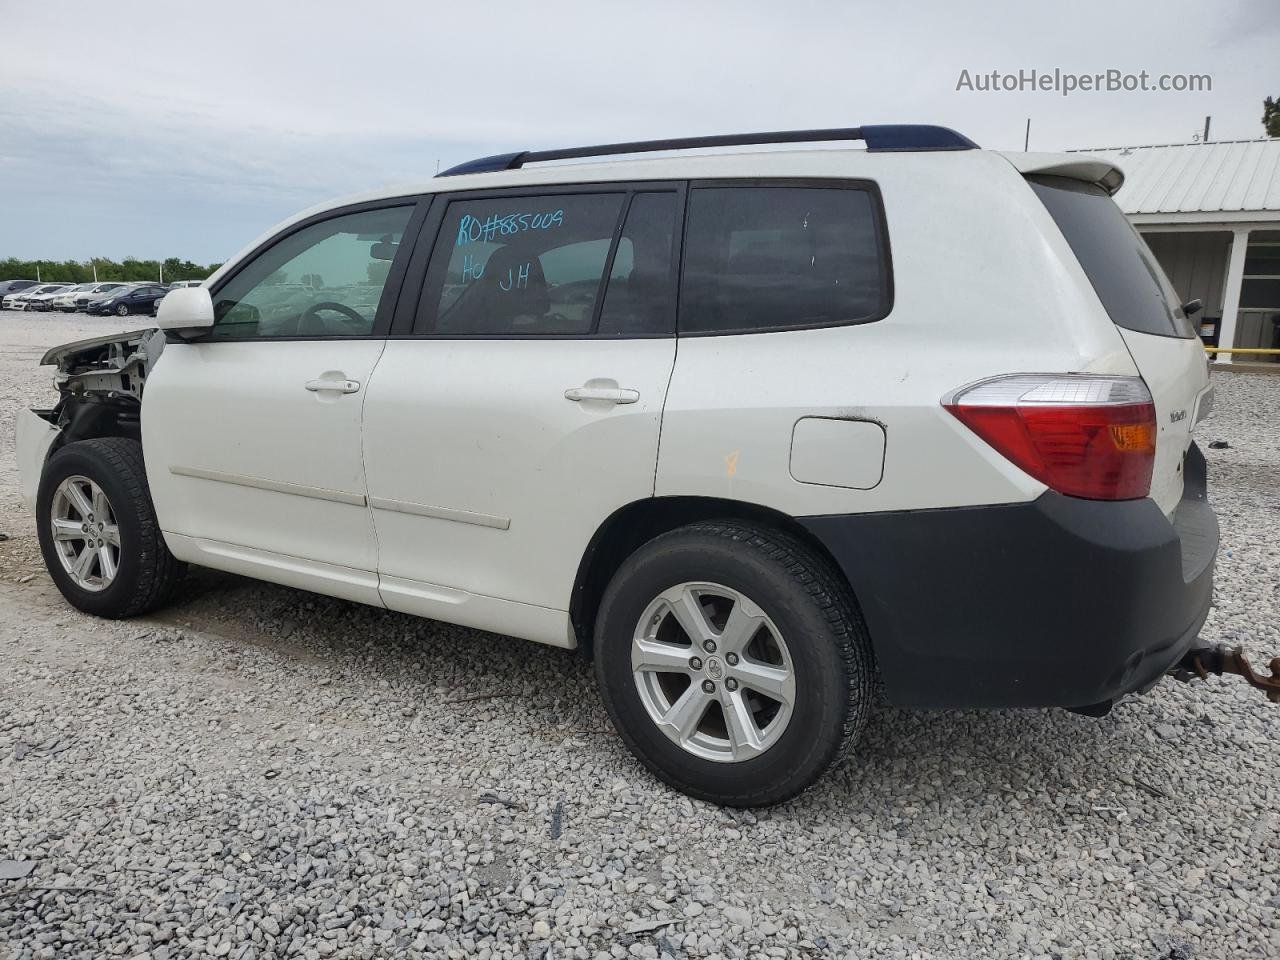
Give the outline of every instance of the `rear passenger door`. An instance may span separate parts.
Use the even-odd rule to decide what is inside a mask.
[[[674,297],[683,187],[651,182],[465,193],[437,196],[409,273],[421,283],[416,297],[407,281],[391,338],[371,380],[364,412],[364,456],[379,551],[380,590],[387,607],[560,644],[569,643],[567,611],[577,566],[594,531],[616,508],[653,494],[661,411],[675,356]]]

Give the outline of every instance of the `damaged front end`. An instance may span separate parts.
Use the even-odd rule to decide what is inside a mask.
[[[25,411],[18,416],[16,443],[22,497],[28,509],[33,511],[43,465],[52,451],[61,445],[90,437],[119,436],[141,441],[140,422],[141,400],[147,377],[166,344],[162,331],[152,328],[69,343],[49,350],[41,359],[41,365],[57,365],[54,381],[60,396],[53,408]]]

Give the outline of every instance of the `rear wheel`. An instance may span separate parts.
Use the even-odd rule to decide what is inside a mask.
[[[37,503],[38,533],[45,564],[56,585],[68,601],[86,613],[119,619],[147,612],[168,599],[186,567],[172,556],[162,538],[151,501],[139,442],[123,438],[101,438],[70,443],[52,455],[42,475]]]
[[[873,662],[870,645],[850,591],[826,560],[794,536],[770,529],[726,521],[694,524],[653,539],[624,562],[605,593],[597,621],[595,652],[597,677],[614,725],[634,754],[661,779],[692,796],[734,806],[768,805],[793,797],[816,780],[857,741],[872,702]]]

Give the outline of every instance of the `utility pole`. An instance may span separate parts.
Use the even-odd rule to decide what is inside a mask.
[[[41,281],[39,264],[37,261],[36,268],[37,278],[37,282]]]
[[[164,282],[163,277],[163,262],[162,259],[159,263],[159,281],[162,286]]]
[[[1024,152],[1027,152],[1029,147],[1029,136],[1031,124],[1031,118],[1027,117],[1024,139]]]
[[[98,277],[96,267],[96,260],[92,262],[93,275],[95,284],[98,283]]]

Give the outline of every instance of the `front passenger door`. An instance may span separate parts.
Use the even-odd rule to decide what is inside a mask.
[[[173,552],[186,560],[377,604],[375,536],[366,502],[360,418],[367,385],[382,348],[403,265],[399,242],[414,215],[415,203],[402,201],[307,220],[274,241],[212,290],[216,324],[196,342],[170,342],[152,373],[144,395],[142,421],[146,466],[157,513]]]

